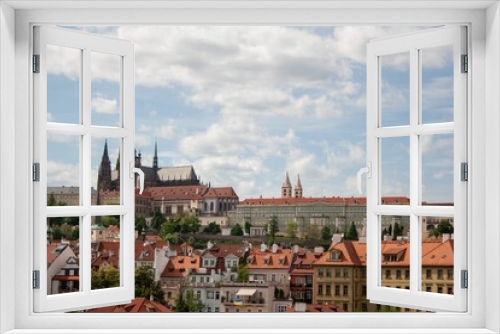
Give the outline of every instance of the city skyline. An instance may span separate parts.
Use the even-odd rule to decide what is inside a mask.
[[[293,184],[300,173],[305,197],[356,196],[356,171],[365,165],[366,136],[365,75],[365,44],[372,39],[423,29],[414,27],[230,27],[72,27],[78,29],[130,40],[136,45],[136,148],[141,151],[144,165],[151,165],[155,142],[158,142],[159,166],[170,166],[192,164],[202,180],[216,186],[232,186],[241,198],[280,197],[280,189],[275,185],[283,181],[285,171],[289,172]],[[453,147],[452,136],[441,136],[423,140],[423,148],[426,153],[423,169],[424,195],[428,201],[453,201],[449,165],[453,155],[443,154]],[[116,79],[117,64],[113,60],[97,59],[92,84],[92,117],[96,124],[114,125],[118,120],[119,98]],[[434,110],[426,120],[433,122],[446,120],[453,108],[452,102],[435,98],[432,93],[444,96],[449,92],[449,65],[441,54],[432,54],[434,76],[423,80],[428,84],[425,109]],[[405,117],[401,112],[408,101],[408,90],[401,84],[408,76],[403,57],[395,57],[387,62],[383,86],[387,94],[384,111],[396,121]],[[391,166],[389,182],[381,184],[384,195],[407,196],[409,162],[404,160],[408,150],[402,140],[393,140],[382,153],[382,163]],[[62,121],[65,102],[71,95],[64,92],[74,85],[76,76],[63,61],[49,63],[53,70],[48,79],[49,86],[58,89],[58,103],[49,96],[50,121]],[[60,173],[76,164],[57,153],[68,151],[68,141],[51,142],[53,155],[48,157],[53,166],[54,180],[60,183],[69,182],[73,173]],[[102,154],[104,138],[92,141],[92,158],[93,180]],[[111,162],[115,164],[118,146],[108,142]]]

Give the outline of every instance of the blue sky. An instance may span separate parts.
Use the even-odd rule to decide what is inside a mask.
[[[355,172],[365,164],[366,134],[366,82],[365,47],[368,40],[423,29],[414,27],[175,27],[130,26],[126,27],[72,27],[129,40],[134,43],[136,55],[136,148],[142,152],[144,165],[151,165],[155,140],[158,144],[160,166],[192,164],[203,182],[210,182],[212,186],[233,186],[241,199],[255,197],[279,197],[285,171],[289,171],[293,185],[299,172],[306,196],[356,196]],[[69,51],[48,59],[48,102],[49,122],[77,122],[78,90],[78,56]],[[424,51],[423,88],[423,123],[452,121],[453,109],[451,64],[446,60],[447,50]],[[95,54],[92,59],[92,122],[96,125],[116,125],[119,118],[118,66],[115,58]],[[435,201],[452,200],[452,185],[449,170],[452,154],[447,153],[452,146],[452,135],[423,138],[424,152],[423,167],[424,199]],[[397,55],[383,60],[383,126],[408,124],[408,63],[404,56]],[[385,195],[408,195],[408,146],[403,138],[388,140],[382,149],[383,191]],[[73,172],[78,168],[73,154],[59,154],[74,151],[76,141],[56,139],[49,141],[49,183],[54,184],[74,184]],[[103,138],[92,140],[92,167],[96,176],[103,145]],[[113,166],[118,152],[118,144],[110,140],[109,147]]]

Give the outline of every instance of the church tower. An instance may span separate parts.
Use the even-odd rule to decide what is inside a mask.
[[[295,198],[302,198],[303,196],[303,189],[301,184],[300,175],[298,173],[297,180],[295,187]]]
[[[282,198],[291,198],[292,196],[292,188],[289,177],[288,172],[287,170],[286,174],[285,179],[282,186],[282,190],[281,195],[282,193]]]
[[[98,192],[106,191],[110,190],[111,180],[111,163],[109,158],[108,151],[107,138],[105,142],[104,150],[99,168],[98,172],[97,189]]]
[[[155,142],[155,150],[153,160],[153,164],[152,168],[154,169],[158,169],[158,161],[157,146],[157,142]]]

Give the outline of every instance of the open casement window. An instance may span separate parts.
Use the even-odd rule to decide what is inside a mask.
[[[34,244],[34,312],[78,310],[106,305],[129,303],[134,297],[134,86],[134,53],[133,44],[127,41],[61,28],[40,26],[34,28],[33,86],[34,92]],[[100,268],[107,271],[114,283],[110,287],[92,283],[92,271]],[[109,159],[96,166],[95,151],[100,154],[115,157],[116,165],[111,171]],[[113,251],[100,252],[97,245],[101,241],[114,242]],[[69,175],[65,175],[57,169],[62,163],[72,171]],[[107,91],[102,88],[103,79],[110,82]],[[107,98],[110,90],[114,90],[115,99]],[[107,224],[116,225],[110,230],[104,229]],[[105,118],[98,111],[105,111]],[[62,86],[65,93],[60,94]]]
[[[416,309],[436,311],[466,311],[467,290],[461,287],[461,272],[467,269],[467,241],[466,234],[467,212],[467,182],[463,181],[463,163],[467,163],[467,102],[466,27],[443,27],[372,41],[367,46],[367,160],[370,171],[367,182],[368,300],[373,303]]]

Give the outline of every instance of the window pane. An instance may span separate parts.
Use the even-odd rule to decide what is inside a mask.
[[[76,206],[80,205],[80,168],[79,164],[80,160],[80,136],[53,134],[47,134],[47,206]]]
[[[436,135],[424,135],[420,136],[420,140],[422,159],[422,188],[421,190],[423,203],[445,205],[453,205],[454,201],[454,147],[454,134],[438,134]]]
[[[92,125],[108,126],[112,126],[116,127],[120,126],[120,112],[121,108],[120,101],[121,63],[121,57],[116,55],[107,54],[95,52],[91,52],[91,94],[92,98],[91,103],[92,115],[91,113]]]
[[[381,196],[382,194],[381,204],[389,204],[393,205],[398,204],[409,204],[409,186],[410,182],[409,175],[409,137],[393,137],[389,138],[381,138]]]
[[[384,127],[408,125],[410,120],[409,89],[410,85],[409,72],[410,65],[409,60],[409,52],[399,54],[389,55],[379,57],[380,60],[381,76],[380,80],[381,84],[381,90],[380,94],[381,100],[381,125]]]
[[[80,234],[79,229],[81,217],[53,217],[47,219],[47,295],[75,292],[80,291],[79,267],[79,244]]]
[[[422,234],[423,238],[421,246],[422,262],[422,282],[421,287],[422,291],[436,293],[453,294],[454,282],[454,244],[453,231],[454,221],[453,217],[441,217],[423,216],[421,218]]]
[[[93,216],[91,230],[91,247],[92,251],[91,266],[92,271],[91,278],[91,286],[93,290],[117,287],[121,286],[120,281],[120,222],[121,220],[119,215],[114,216]]]
[[[92,167],[92,188],[96,191],[98,195],[92,203],[94,205],[118,205],[121,203],[120,198],[120,177],[122,169],[120,163],[120,146],[121,139],[115,138],[108,138],[92,137]]]
[[[429,123],[450,122],[454,122],[454,103],[453,46],[448,45],[439,47],[421,50],[421,87],[422,95],[421,118],[423,124]]]
[[[77,49],[53,45],[47,45],[46,54],[47,82],[47,122],[80,124],[80,82],[81,60],[81,50]]]
[[[410,245],[408,236],[409,226],[409,216],[381,216],[381,286],[402,289],[409,289],[410,285]]]

